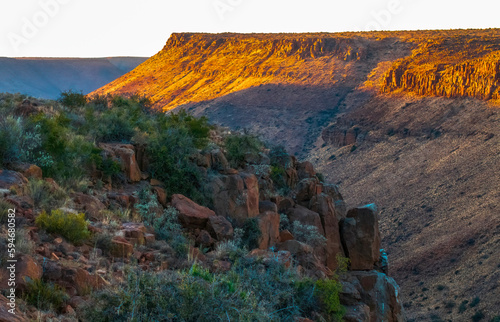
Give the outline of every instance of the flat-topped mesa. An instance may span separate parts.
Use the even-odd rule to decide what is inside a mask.
[[[164,47],[162,51],[181,50],[187,54],[191,55],[202,52],[205,54],[212,53],[218,50],[231,50],[233,55],[252,54],[261,56],[266,59],[274,56],[277,58],[284,58],[294,56],[301,59],[321,57],[327,55],[332,55],[344,60],[362,59],[367,53],[367,49],[360,37],[354,36],[350,38],[323,33],[317,34],[240,34],[230,33],[214,34],[192,33],[173,33]]]

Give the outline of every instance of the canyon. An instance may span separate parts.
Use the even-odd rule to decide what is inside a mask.
[[[499,259],[495,254],[500,242],[499,189],[500,145],[499,136],[500,29],[481,30],[451,30],[318,34],[173,34],[160,52],[129,73],[95,91],[91,95],[144,95],[150,97],[154,108],[166,111],[184,109],[197,116],[207,116],[211,121],[235,130],[248,129],[274,145],[284,145],[300,159],[311,160],[327,179],[339,185],[349,208],[375,202],[380,210],[380,227],[383,237],[382,244],[389,256],[389,271],[400,286],[405,309],[410,320],[462,320],[480,312],[492,318],[500,312]]]

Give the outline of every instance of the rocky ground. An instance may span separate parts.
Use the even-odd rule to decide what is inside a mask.
[[[263,147],[245,152],[235,159],[231,152],[226,130],[217,128],[210,131],[210,145],[190,155],[190,161],[202,174],[207,207],[199,204],[182,194],[170,193],[169,182],[162,182],[150,174],[154,160],[146,151],[143,143],[132,144],[103,142],[96,144],[102,160],[113,160],[119,168],[111,177],[103,177],[102,168],[90,168],[90,180],[78,189],[60,185],[54,179],[47,177],[39,166],[23,162],[6,162],[0,171],[1,219],[4,225],[7,209],[16,209],[16,255],[17,309],[15,317],[6,312],[8,274],[4,257],[1,270],[0,321],[22,321],[31,320],[52,321],[131,319],[130,315],[119,315],[121,305],[104,302],[110,294],[121,294],[134,274],[130,270],[168,279],[172,274],[209,281],[237,273],[242,261],[250,268],[257,264],[261,280],[275,269],[307,281],[334,281],[340,287],[333,293],[344,307],[344,321],[404,321],[404,313],[397,283],[387,275],[387,258],[381,251],[381,239],[377,206],[373,204],[348,210],[337,186],[324,181],[310,162],[299,162],[283,150],[270,150]],[[317,320],[341,310],[337,308],[321,311],[324,305],[335,305],[335,296],[294,317],[301,321]],[[25,101],[14,107],[12,114],[33,117],[48,110],[47,102],[32,103]],[[0,246],[3,254],[7,254],[7,231],[3,224]],[[141,311],[138,307],[139,320],[151,320],[152,308]],[[169,311],[172,320],[183,320],[181,311]],[[142,297],[151,295],[149,289],[134,285]],[[199,312],[201,321],[217,310],[209,306],[210,312]],[[257,139],[237,134],[238,142]],[[280,287],[270,290],[260,290],[279,294]],[[44,117],[55,117],[60,111]],[[181,294],[176,301],[183,302]],[[190,309],[198,310],[197,304]]]

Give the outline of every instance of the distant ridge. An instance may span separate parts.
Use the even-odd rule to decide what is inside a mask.
[[[95,58],[60,58],[30,57],[14,58],[0,57],[0,92],[17,92],[40,98],[47,98],[54,99],[58,97],[62,91],[70,90],[81,91],[86,94],[110,82],[135,68],[146,60],[146,57],[117,57]]]

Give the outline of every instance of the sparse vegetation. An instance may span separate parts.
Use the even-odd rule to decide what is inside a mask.
[[[67,197],[66,193],[62,189],[52,186],[47,182],[43,180],[35,179],[31,179],[26,187],[26,194],[30,196],[33,201],[35,208],[43,209],[48,211],[53,208],[58,208],[63,206],[66,201]]]
[[[326,239],[318,230],[316,226],[308,225],[303,224],[298,221],[294,221],[292,225],[292,233],[296,239],[309,245],[315,248],[318,247],[324,247],[326,244]]]
[[[233,168],[243,168],[248,160],[256,160],[258,157],[260,152],[264,146],[263,142],[258,139],[257,137],[246,133],[244,134],[237,133],[227,136],[225,140],[225,147],[227,151],[227,158]]]
[[[292,269],[287,269],[277,262],[272,262],[266,270],[266,274],[262,274],[259,262],[252,259],[241,258],[228,273],[212,273],[195,262],[189,270],[175,272],[170,271],[161,273],[142,272],[134,269],[128,271],[126,283],[116,289],[111,289],[95,294],[95,305],[87,306],[81,313],[81,318],[85,321],[116,321],[127,320],[133,315],[135,321],[149,321],[164,318],[181,321],[206,321],[217,320],[223,317],[230,320],[245,321],[255,321],[292,320],[296,316],[308,316],[315,310],[325,321],[340,321],[343,311],[339,304],[338,295],[341,285],[335,280],[322,280],[314,281],[308,278],[302,278]]]
[[[62,309],[62,305],[70,298],[60,286],[37,279],[38,280],[30,280],[27,284],[27,289],[23,296],[27,303],[36,307],[41,310],[50,310],[59,311]]]

